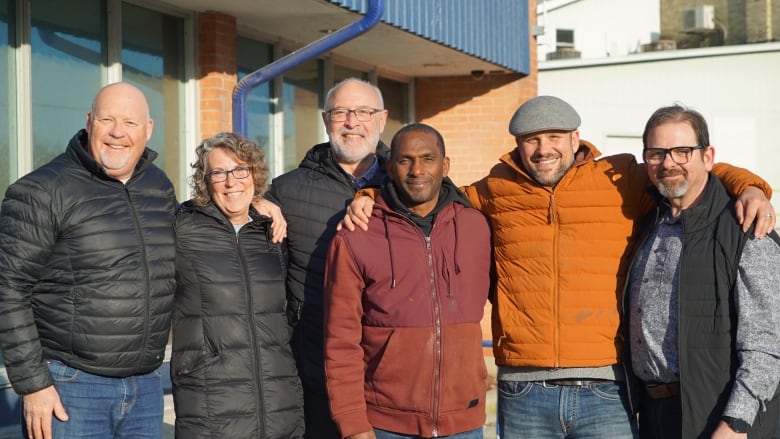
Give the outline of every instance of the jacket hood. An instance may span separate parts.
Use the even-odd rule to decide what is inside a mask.
[[[471,207],[472,205],[466,197],[448,177],[444,177],[440,189],[436,206],[427,216],[421,217],[410,210],[400,199],[396,187],[388,177],[382,185],[382,194],[389,208],[408,217],[419,226],[424,229],[423,225],[427,225],[429,231],[434,218],[441,210],[444,207],[451,203],[456,202],[466,207]]]
[[[374,207],[375,211],[373,216],[380,217],[384,223],[384,227],[389,255],[392,280],[391,288],[395,288],[396,284],[395,260],[396,256],[402,257],[401,252],[394,251],[394,242],[389,235],[389,218],[393,216],[400,216],[406,218],[419,228],[424,236],[429,237],[439,213],[448,206],[455,204],[470,208],[472,204],[447,176],[443,178],[436,207],[428,215],[422,217],[410,211],[400,200],[395,186],[389,178],[385,179],[381,192]],[[460,256],[459,239],[460,233],[467,233],[460,230],[458,226],[457,207],[452,215],[455,245],[454,266],[455,274],[460,273]]]
[[[67,155],[80,164],[92,174],[104,180],[110,180],[117,181],[119,180],[108,175],[103,167],[93,158],[88,150],[88,134],[85,129],[81,129],[72,137],[68,144],[66,151]],[[136,165],[131,179],[151,165],[158,155],[155,151],[145,147],[144,151]]]

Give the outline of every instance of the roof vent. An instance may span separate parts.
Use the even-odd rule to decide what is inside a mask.
[[[710,31],[715,29],[715,21],[714,6],[710,5],[701,5],[694,8],[685,10],[682,13],[681,32],[690,33],[705,31]]]

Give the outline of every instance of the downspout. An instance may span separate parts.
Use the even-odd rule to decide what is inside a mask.
[[[242,78],[236,86],[233,93],[233,131],[246,136],[248,123],[246,109],[246,98],[249,91],[292,68],[300,64],[318,56],[368,31],[379,22],[384,12],[385,0],[368,0],[368,9],[365,15],[360,20],[340,29],[289,54],[261,68]]]

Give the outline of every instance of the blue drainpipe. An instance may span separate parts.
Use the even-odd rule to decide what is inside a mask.
[[[369,4],[367,12],[362,19],[305,46],[257,70],[241,79],[235,88],[233,94],[233,131],[245,136],[247,132],[246,95],[254,88],[298,65],[332,49],[368,31],[379,22],[384,12],[384,6],[385,0],[368,0]]]

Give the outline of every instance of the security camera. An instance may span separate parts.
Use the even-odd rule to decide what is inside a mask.
[[[483,79],[485,75],[485,71],[483,70],[472,70],[470,73],[472,78],[475,80],[479,80]]]

